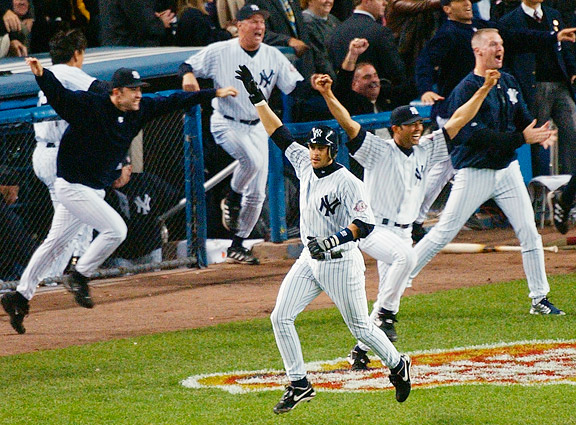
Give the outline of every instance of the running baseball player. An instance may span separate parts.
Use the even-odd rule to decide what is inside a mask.
[[[99,232],[68,278],[67,284],[77,303],[84,308],[92,308],[93,304],[88,283],[90,274],[119,246],[126,237],[127,227],[120,215],[104,200],[105,190],[120,176],[121,164],[133,139],[147,122],[163,114],[185,108],[211,99],[215,96],[237,95],[237,90],[232,87],[188,93],[176,93],[166,97],[142,97],[142,87],[146,85],[135,70],[124,68],[117,70],[112,77],[111,92],[106,94],[67,90],[50,71],[45,70],[36,58],[26,58],[28,63],[49,103],[69,125],[61,140],[57,161],[57,178],[55,182],[55,192],[60,203],[55,212],[51,228],[47,237],[33,255],[21,278],[16,290],[5,294],[1,300],[2,306],[9,315],[12,327],[22,335],[25,331],[23,324],[24,317],[29,311],[29,300],[33,297],[40,279],[77,234],[82,224],[87,224]]]
[[[458,109],[442,129],[422,137],[422,118],[414,107],[404,106],[394,109],[391,114],[392,139],[384,140],[363,130],[360,124],[351,119],[350,114],[336,98],[331,90],[332,80],[328,75],[316,75],[312,77],[312,84],[323,96],[332,114],[347,133],[349,153],[365,168],[364,180],[367,188],[368,201],[375,212],[375,229],[364,239],[360,240],[360,249],[378,260],[379,279],[379,293],[370,318],[381,328],[393,343],[399,339],[394,325],[400,304],[400,299],[407,285],[410,273],[416,264],[416,258],[411,239],[411,224],[418,213],[420,203],[424,197],[427,176],[431,167],[449,157],[445,140],[453,138],[468,121],[473,118],[488,93],[498,80],[500,74],[495,70],[488,70],[484,84],[468,102]],[[353,369],[366,369],[369,360],[366,354],[368,347],[360,341],[348,356]],[[361,52],[365,47],[365,40],[358,39],[351,42],[351,48]]]
[[[221,204],[223,225],[234,234],[231,247],[227,251],[227,262],[257,265],[259,261],[250,251],[243,247],[243,240],[250,235],[259,218],[264,200],[268,171],[268,136],[248,98],[247,94],[242,90],[239,96],[233,99],[217,99],[213,101],[214,112],[211,118],[211,132],[216,142],[239,163],[232,176],[230,192]],[[291,93],[303,78],[282,53],[274,48],[262,43],[265,30],[265,20],[269,16],[268,12],[253,4],[247,4],[238,11],[238,38],[212,44],[188,59],[180,68],[184,90],[199,90],[196,77],[213,79],[215,87],[220,87],[239,84],[234,77],[234,69],[241,64],[247,66],[258,79],[259,86],[268,99],[274,87],[278,86],[285,94]]]
[[[334,161],[338,147],[337,133],[329,127],[323,126],[313,127],[308,136],[307,148],[296,142],[290,133],[270,108],[246,66],[241,66],[237,72],[258,112],[266,131],[292,164],[300,181],[300,234],[306,248],[283,280],[271,318],[277,345],[281,354],[290,383],[281,399],[274,408],[276,414],[288,412],[302,402],[311,400],[315,395],[315,390],[307,378],[300,343],[294,322],[298,314],[323,291],[329,296],[339,309],[345,322],[354,336],[372,348],[390,370],[389,379],[396,389],[396,400],[402,402],[408,397],[411,388],[410,373],[411,360],[408,356],[399,354],[384,332],[372,323],[368,314],[364,274],[365,266],[357,241],[368,236],[373,228],[374,217],[366,199],[363,183],[342,166]]]
[[[108,84],[88,75],[81,69],[83,64],[87,41],[83,33],[79,29],[66,32],[60,31],[54,35],[49,44],[51,57],[53,65],[50,69],[65,88],[72,90],[79,90],[106,93],[108,89]],[[34,123],[35,136],[37,143],[32,156],[33,169],[36,175],[48,188],[52,203],[55,211],[59,203],[55,192],[54,183],[56,179],[56,165],[58,150],[61,138],[69,124],[63,120]],[[69,262],[71,257],[80,257],[86,250],[92,239],[92,229],[88,226],[82,226],[78,234],[63,252],[61,256],[53,262],[52,266],[42,278],[61,276]],[[46,96],[40,90],[38,106],[47,104]]]
[[[491,90],[476,117],[462,129],[452,142],[451,157],[453,165],[457,171],[451,193],[439,221],[433,228],[415,247],[418,261],[412,274],[413,278],[448,243],[454,238],[471,214],[485,201],[492,198],[507,216],[522,246],[522,258],[532,301],[530,314],[559,315],[565,314],[546,298],[550,288],[546,277],[542,241],[535,224],[532,205],[516,159],[515,149],[525,144],[539,144],[546,148],[555,142],[557,133],[549,128],[549,122],[538,128],[529,113],[516,80],[509,74],[502,72],[498,85]],[[487,69],[501,69],[505,52],[502,39],[496,29],[477,30],[472,39],[476,67],[454,90],[449,99],[451,112],[465,103],[484,82],[484,75]]]

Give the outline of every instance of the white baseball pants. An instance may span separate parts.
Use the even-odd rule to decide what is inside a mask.
[[[500,170],[466,168],[458,170],[445,208],[440,217],[439,221],[432,229],[415,247],[418,262],[410,277],[415,277],[426,264],[448,243],[454,238],[468,219],[480,205],[489,199],[494,199],[510,221],[522,248],[522,256],[524,269],[530,291],[529,297],[535,299],[546,296],[550,288],[546,277],[542,241],[535,224],[533,208],[521,173],[518,161],[513,161],[508,167]]]
[[[93,189],[85,185],[70,183],[61,178],[57,178],[55,182],[56,195],[61,204],[57,207],[48,236],[33,255],[20,280],[17,290],[29,301],[33,296],[39,283],[50,267],[52,262],[58,258],[77,234],[82,225],[86,224],[98,231],[99,235],[94,239],[85,253],[76,264],[76,270],[87,277],[125,240],[127,232],[127,226],[121,217],[104,199],[105,191]]]
[[[370,317],[373,323],[377,318],[381,307],[396,314],[399,310],[401,297],[405,290],[411,273],[415,266],[417,261],[415,250],[412,246],[411,228],[405,229],[396,228],[391,225],[377,225],[369,235],[360,241],[360,249],[378,261],[379,283],[378,295]],[[358,345],[363,351],[368,351],[369,347],[360,341]]]
[[[271,318],[276,342],[282,357],[287,375],[291,382],[305,377],[306,373],[300,341],[294,323],[297,316],[324,290],[338,308],[347,326],[355,337],[372,348],[386,366],[393,368],[400,362],[400,355],[383,331],[373,324],[369,317],[365,290],[364,263],[361,252],[357,249],[346,251],[343,258],[325,261],[318,261],[311,258],[308,250],[304,249],[302,253],[282,282]]]
[[[36,175],[48,188],[54,210],[54,212],[60,203],[57,198],[54,186],[57,170],[57,158],[58,148],[54,147],[48,148],[45,143],[38,142],[32,156],[33,169]],[[92,239],[92,227],[84,225],[81,226],[77,236],[69,244],[63,251],[61,256],[54,260],[51,267],[41,279],[49,277],[56,277],[62,275],[70,260],[73,255],[79,257],[83,255],[87,249]]]
[[[249,125],[227,119],[215,111],[211,118],[211,131],[215,140],[230,156],[239,161],[239,164],[234,171],[231,182],[231,189],[242,194],[242,200],[238,226],[236,235],[243,238],[248,238],[259,218],[266,195],[266,186],[268,174],[268,136],[262,124]]]

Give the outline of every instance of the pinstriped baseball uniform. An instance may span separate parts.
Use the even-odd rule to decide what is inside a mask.
[[[516,159],[515,149],[525,143],[521,131],[530,123],[531,117],[523,100],[519,86],[515,79],[509,74],[502,72],[498,86],[491,90],[475,118],[465,126],[454,140],[454,147],[451,152],[452,162],[457,171],[448,201],[438,223],[415,247],[418,258],[417,265],[412,273],[413,277],[449,242],[453,239],[469,217],[482,203],[489,199],[493,198],[506,215],[513,227],[522,247],[522,256],[531,298],[537,300],[545,297],[550,290],[545,271],[542,241],[536,227],[531,202]],[[477,89],[484,83],[484,78],[471,73],[454,89],[449,100],[452,111],[468,100]],[[508,137],[497,142],[492,140],[502,134]]]
[[[236,236],[247,238],[258,220],[264,200],[268,169],[268,137],[261,123],[250,125],[240,122],[257,120],[258,116],[239,80],[235,79],[235,71],[239,65],[246,65],[255,77],[257,83],[267,99],[276,85],[284,93],[289,94],[303,78],[282,53],[274,48],[262,43],[254,56],[250,56],[240,45],[238,39],[214,43],[189,58],[186,62],[192,69],[196,77],[213,79],[215,88],[234,86],[240,91],[237,97],[219,98],[213,100],[214,113],[211,118],[211,131],[217,144],[235,159],[239,160],[239,165],[234,171],[231,183],[232,190],[243,195]]]
[[[36,175],[48,188],[54,209],[59,205],[54,186],[57,168],[56,164],[58,150],[61,138],[69,124],[63,120],[56,120],[37,123],[34,124],[35,136],[37,143],[32,158],[33,168]],[[54,261],[50,269],[42,278],[60,276],[65,269],[72,255],[81,256],[87,249],[92,239],[92,230],[89,226],[83,225],[77,236],[68,246],[59,258]],[[49,68],[66,89],[77,90],[87,91],[96,80],[78,67],[61,64]],[[48,102],[44,94],[41,90],[38,95],[39,99],[38,106],[46,105]]]
[[[374,211],[375,219],[375,228],[365,239],[360,240],[360,248],[378,261],[379,289],[378,296],[371,315],[373,322],[377,319],[380,307],[397,314],[401,298],[412,270],[417,262],[411,239],[411,224],[415,219],[425,194],[427,173],[433,166],[449,157],[443,131],[438,130],[429,135],[421,137],[418,145],[414,145],[410,154],[404,153],[392,139],[385,140],[362,130],[356,138],[348,142],[354,157],[364,168],[364,180],[368,196],[368,201]],[[359,347],[367,352],[369,347],[359,342]]]
[[[398,365],[400,356],[383,331],[373,324],[368,314],[364,274],[365,268],[362,255],[358,248],[358,242],[352,241],[336,247],[331,252],[340,252],[342,257],[321,261],[312,259],[306,247],[282,282],[271,319],[277,344],[283,359],[287,375],[292,382],[306,377],[302,351],[294,322],[297,315],[324,290],[337,306],[352,334],[373,349],[386,365],[392,368]],[[308,242],[308,237],[327,237],[336,233],[357,219],[367,223],[373,223],[373,214],[367,202],[363,183],[339,164],[333,163],[322,170],[314,170],[311,164],[308,149],[293,141],[284,153],[294,167],[300,182],[301,237],[305,246]],[[274,142],[279,138],[292,139],[286,127],[280,127],[272,136]]]

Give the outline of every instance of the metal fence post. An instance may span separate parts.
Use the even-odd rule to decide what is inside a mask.
[[[201,120],[200,105],[192,107],[185,115],[184,132],[184,160],[186,203],[186,224],[187,246],[187,255],[191,256],[194,250],[197,256],[198,267],[207,267],[207,261],[206,247],[207,231],[206,202],[204,187],[204,167]],[[194,221],[196,225],[197,234],[195,239],[193,233]]]

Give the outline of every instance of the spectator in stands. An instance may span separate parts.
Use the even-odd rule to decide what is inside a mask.
[[[308,33],[309,41],[313,53],[316,73],[329,74],[334,80],[336,75],[330,59],[326,45],[327,41],[336,27],[341,23],[337,18],[330,14],[333,4],[333,0],[302,0],[302,5],[305,9],[303,12],[304,25]]]
[[[93,3],[97,0],[33,0],[35,19],[35,24],[32,32],[31,49],[32,52],[45,52],[49,50],[48,42],[59,31],[67,31],[74,28],[79,28],[85,31],[89,22],[91,10],[94,8]]]
[[[384,15],[386,0],[355,0],[356,8],[350,17],[335,29],[328,43],[328,50],[332,59],[332,63],[335,69],[339,68],[348,52],[350,42],[357,37],[367,39],[369,45],[366,51],[358,58],[358,62],[368,62],[373,65],[381,79],[381,92],[389,101],[391,110],[395,107],[409,103],[416,95],[413,82],[408,78],[405,67],[397,49],[392,31],[381,24],[378,20]]]
[[[244,6],[246,0],[217,0],[216,2],[217,14],[218,20],[221,28],[223,29],[235,24],[236,20],[236,15],[239,10]]]
[[[170,36],[170,27],[175,15],[169,8],[161,11],[156,10],[158,1],[153,0],[100,0],[99,4],[101,24],[101,45],[106,46],[136,46],[145,47],[161,45],[164,39]]]
[[[354,0],[334,0],[334,4],[331,13],[341,21],[348,19],[352,15],[354,8]]]
[[[496,21],[519,6],[522,0],[491,0],[490,16],[491,20]]]
[[[12,56],[23,57],[28,55],[30,38],[29,37],[33,22],[33,17],[28,0],[3,0],[0,4],[0,14],[2,15],[4,25],[0,25],[0,58],[6,56]]]
[[[417,56],[427,42],[433,37],[443,18],[441,0],[390,0],[386,8],[386,26],[391,29],[398,43],[398,49],[406,67],[408,75],[413,76]]]
[[[544,5],[554,8],[560,12],[564,23],[567,27],[571,27],[576,26],[576,0],[545,0]]]
[[[128,227],[127,237],[112,255],[106,265],[110,267],[127,267],[138,264],[157,263],[162,262],[162,246],[163,242],[162,227],[157,218],[177,204],[181,198],[175,189],[159,177],[145,172],[141,173],[133,173],[130,156],[123,163],[122,174],[106,192],[105,200],[121,215]]]
[[[229,25],[226,30],[216,27],[213,23],[205,8],[203,0],[178,0],[177,13],[178,18],[175,39],[176,45],[183,46],[205,46],[214,42],[230,39],[233,35],[237,35],[237,29],[235,25]]]
[[[267,10],[270,15],[266,22],[266,30],[264,38],[264,43],[274,46],[288,46],[294,49],[298,57],[302,57],[310,48],[301,8],[298,2],[293,0],[250,0],[246,3],[256,4],[262,9]]]
[[[576,174],[576,142],[574,138],[576,131],[576,107],[572,85],[576,80],[576,60],[571,46],[566,43],[553,43],[533,52],[509,52],[505,57],[506,64],[521,86],[523,95],[533,115],[537,118],[540,126],[551,118],[558,128],[558,152],[561,174]],[[500,23],[510,29],[524,28],[546,32],[559,32],[564,26],[560,13],[556,10],[542,5],[543,0],[522,0],[522,5],[500,19]],[[534,175],[549,174],[549,154],[541,149],[532,149],[533,171]]]
[[[339,100],[352,115],[375,113],[394,109],[390,106],[391,101],[382,95],[380,80],[379,75],[373,65],[368,62],[362,62],[358,63],[358,58],[369,48],[369,42],[365,39],[358,38],[351,40],[347,54],[338,73],[338,78],[334,86],[334,93]]]

